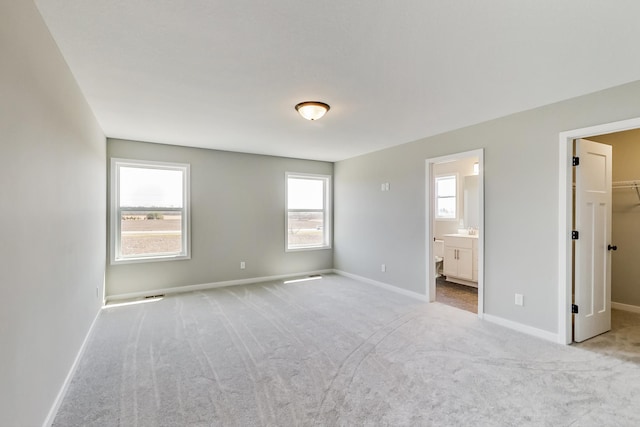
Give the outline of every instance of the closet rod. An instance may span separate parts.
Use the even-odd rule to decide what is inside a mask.
[[[612,188],[615,189],[622,189],[631,188],[635,189],[635,191],[637,195],[639,200],[640,200],[640,196],[639,181],[618,181],[616,182],[612,182]]]
[[[639,186],[640,186],[640,180],[634,180],[632,181],[616,181],[612,182],[612,187],[615,188],[635,188]]]

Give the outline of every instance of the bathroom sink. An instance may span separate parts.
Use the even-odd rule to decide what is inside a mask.
[[[457,233],[455,234],[445,234],[444,236],[456,237],[475,238],[476,238],[477,240],[478,236],[477,234],[472,235],[464,233]]]

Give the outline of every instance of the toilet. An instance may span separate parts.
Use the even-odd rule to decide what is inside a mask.
[[[435,277],[440,277],[443,265],[444,253],[444,241],[435,239],[433,246],[435,266]]]

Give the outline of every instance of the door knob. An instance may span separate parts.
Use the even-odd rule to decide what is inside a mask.
[[[609,244],[607,248],[610,252],[611,250],[615,251],[617,250],[617,246],[615,245],[611,245]]]

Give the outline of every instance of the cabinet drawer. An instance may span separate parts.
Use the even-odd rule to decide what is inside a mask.
[[[444,245],[447,246],[461,248],[465,248],[472,249],[473,241],[475,239],[465,237],[449,236],[444,236]]]

